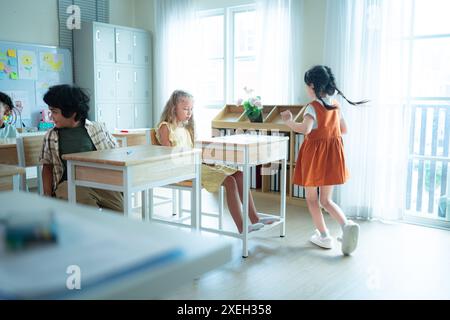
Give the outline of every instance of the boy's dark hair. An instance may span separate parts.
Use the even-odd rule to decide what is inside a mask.
[[[0,102],[4,104],[11,110],[15,109],[14,108],[14,105],[10,97],[6,94],[0,91]]]
[[[366,100],[355,102],[348,100],[342,92],[337,88],[334,75],[331,69],[326,66],[318,65],[313,67],[306,72],[304,76],[304,81],[307,86],[312,85],[315,87],[313,89],[317,98],[321,101],[326,109],[331,110],[336,108],[335,106],[331,106],[325,103],[322,98],[325,94],[330,95],[334,95],[336,91],[340,95],[349,103],[353,105],[358,105],[363,104],[369,102],[369,100]]]
[[[43,99],[49,107],[57,108],[61,109],[61,114],[66,118],[70,118],[75,112],[76,114],[74,120],[79,122],[79,120],[83,121],[87,118],[89,109],[89,105],[88,104],[90,100],[88,95],[84,91],[84,90],[76,86],[72,85],[62,84],[64,85],[57,85],[50,87],[46,94],[44,95]]]

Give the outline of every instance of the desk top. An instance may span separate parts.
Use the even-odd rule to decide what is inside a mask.
[[[24,174],[26,170],[25,169],[25,168],[15,166],[7,165],[0,165],[0,178],[2,177],[6,177],[18,174]]]
[[[129,147],[104,150],[78,153],[64,155],[63,159],[67,160],[88,162],[92,163],[105,164],[119,166],[127,166],[166,160],[168,161],[187,156],[201,153],[201,150],[188,148],[178,148],[150,145],[140,145]]]
[[[283,136],[256,135],[246,134],[241,134],[237,135],[231,135],[218,137],[206,138],[202,138],[196,141],[198,143],[216,143],[232,145],[249,146],[261,144],[267,144],[285,141],[289,140],[289,137]]]
[[[232,246],[230,240],[211,236],[205,241],[204,236],[185,229],[149,222],[137,221],[107,210],[101,212],[91,207],[71,205],[67,202],[22,192],[2,192],[0,198],[3,215],[11,212],[37,216],[52,210],[57,224],[58,236],[57,243],[36,246],[18,252],[0,251],[0,298],[65,299],[146,299],[159,298],[171,290],[192,280],[201,274],[221,266],[232,259]],[[67,271],[69,266],[79,266],[81,290],[69,290],[66,286],[74,272]]]
[[[137,129],[132,129],[116,130],[111,134],[114,136],[119,137],[126,136],[124,137],[133,136],[139,136],[147,134],[147,132],[151,131],[153,129],[149,128],[139,128]]]
[[[16,138],[1,138],[0,141],[0,149],[3,148],[8,148],[15,147],[16,145]]]

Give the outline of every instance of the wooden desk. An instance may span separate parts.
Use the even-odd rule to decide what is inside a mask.
[[[242,239],[243,243],[243,256],[248,257],[248,251],[247,244],[249,235],[248,230],[249,219],[248,218],[248,196],[250,189],[250,167],[256,165],[278,161],[281,161],[280,214],[280,221],[269,226],[265,226],[264,229],[272,228],[280,224],[280,236],[285,237],[286,188],[286,167],[289,138],[284,136],[248,135],[243,134],[203,139],[196,142],[196,147],[202,149],[202,160],[206,163],[238,165],[242,167],[243,175],[243,212],[245,219],[243,219],[243,233],[241,234],[208,228],[201,229],[237,237]]]
[[[148,129],[134,129],[126,130],[129,132],[115,131],[112,135],[118,140],[120,147],[125,147],[139,145],[151,145],[151,138],[150,134],[151,130],[150,128]]]
[[[124,192],[124,215],[129,215],[132,209],[131,196],[133,192],[142,192],[143,198],[143,216],[148,220],[154,217],[150,217],[147,203],[149,189],[187,180],[193,179],[193,189],[191,207],[193,213],[191,217],[191,227],[198,228],[199,224],[199,207],[201,168],[200,155],[201,151],[196,149],[185,149],[148,145],[80,153],[64,155],[63,159],[67,160],[68,194],[69,202],[76,203],[76,185]]]
[[[17,165],[18,163],[18,159],[16,145],[16,139],[14,138],[2,138],[4,139],[0,139],[0,164],[13,165]]]
[[[16,138],[0,138],[0,164],[15,165],[19,164],[18,163],[18,155],[16,145]],[[18,134],[18,136],[30,136],[45,135],[46,132],[40,131],[37,132],[23,133]]]
[[[0,252],[0,299],[148,299],[163,298],[168,292],[197,278],[204,273],[215,269],[230,261],[232,256],[232,246],[227,239],[210,238],[206,240],[197,233],[152,222],[146,223],[125,218],[107,210],[100,214],[95,208],[84,206],[75,206],[67,202],[23,192],[2,192],[0,196],[2,207],[0,214],[8,214],[9,210],[34,215],[42,214],[51,209],[55,215],[58,231],[58,243],[34,247],[18,253]],[[81,274],[80,290],[67,288],[67,281],[75,273],[66,271],[70,265],[79,266]]]
[[[20,175],[26,174],[25,173],[25,168],[7,165],[0,165],[0,191],[11,190],[13,190],[18,191],[20,187]]]

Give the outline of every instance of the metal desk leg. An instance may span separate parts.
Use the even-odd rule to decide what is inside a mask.
[[[281,160],[281,183],[280,194],[281,198],[280,207],[280,218],[282,219],[282,223],[280,225],[280,237],[284,237],[285,236],[286,228],[286,179],[286,162],[287,162],[286,158],[285,158]]]
[[[75,169],[75,167],[72,161],[68,160],[67,163],[67,178],[68,184],[67,182],[68,190],[68,202],[74,204],[76,203],[76,192],[75,177],[74,173]]]
[[[244,258],[248,257],[248,236],[249,214],[249,194],[250,190],[249,185],[249,169],[248,148],[245,148],[244,154],[243,177],[243,211],[242,209],[243,215],[243,251],[242,255]]]
[[[193,181],[193,189],[191,193],[191,228],[194,228],[195,230],[199,230],[201,226],[200,208],[201,194],[201,161],[200,154],[196,154],[194,159],[195,163],[195,167],[196,177]]]

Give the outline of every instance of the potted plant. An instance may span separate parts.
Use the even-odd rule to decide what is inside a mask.
[[[248,96],[246,100],[239,99],[238,105],[242,104],[246,115],[251,122],[257,122],[261,123],[263,122],[262,113],[262,109],[263,107],[261,101],[261,97],[259,96],[252,96],[252,94],[253,90],[249,89],[246,86],[244,89]]]

